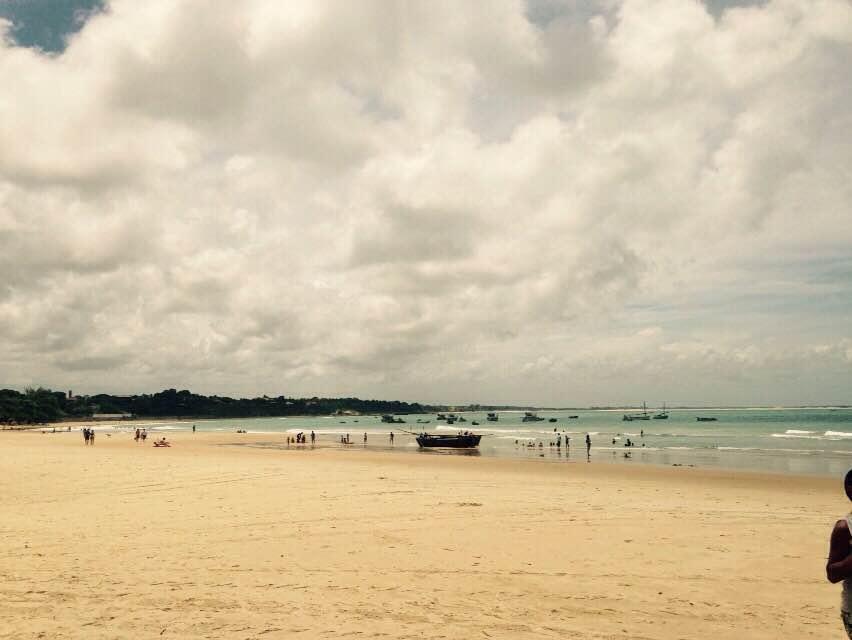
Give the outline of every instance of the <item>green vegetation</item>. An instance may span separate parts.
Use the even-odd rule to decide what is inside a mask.
[[[101,395],[69,397],[65,393],[40,388],[28,389],[23,393],[8,389],[0,389],[0,424],[36,424],[71,418],[88,418],[97,413],[126,413],[138,417],[151,418],[160,417],[235,418],[304,415],[328,415],[348,411],[366,414],[391,413],[424,413],[433,409],[416,403],[346,398],[330,399],[313,397],[309,399],[265,396],[251,399],[236,399],[227,397],[198,395],[186,390],[168,389],[158,393],[127,396]]]

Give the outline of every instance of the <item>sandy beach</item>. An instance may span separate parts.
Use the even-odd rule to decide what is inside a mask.
[[[233,445],[269,440],[269,436],[177,432],[168,436],[174,446],[162,449],[135,444],[130,433],[100,434],[94,447],[85,447],[79,432],[51,434],[8,432],[0,434],[2,478],[2,638],[281,638],[306,637],[467,638],[841,638],[839,587],[824,580],[829,527],[849,508],[839,480],[690,469],[586,463],[542,464],[524,460],[399,454],[340,448],[275,450]]]

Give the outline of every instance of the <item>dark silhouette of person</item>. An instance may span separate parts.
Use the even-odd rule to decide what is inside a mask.
[[[841,600],[841,618],[848,636],[852,640],[852,521],[852,512],[844,518],[836,522],[831,533],[829,554],[826,566],[827,579],[832,583],[843,582]],[[844,479],[844,487],[847,497],[852,501],[852,469],[850,469]]]

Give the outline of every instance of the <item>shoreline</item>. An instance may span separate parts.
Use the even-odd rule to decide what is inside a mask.
[[[285,432],[248,433],[171,430],[155,432],[144,445],[133,441],[131,431],[117,431],[108,436],[100,435],[95,446],[126,449],[149,449],[156,438],[165,435],[168,441],[193,450],[203,449],[228,451],[237,456],[242,449],[272,456],[313,455],[324,459],[349,460],[363,460],[408,466],[436,465],[462,469],[468,464],[481,468],[500,470],[517,468],[529,472],[540,469],[547,469],[542,474],[563,473],[560,469],[587,468],[594,474],[629,476],[649,472],[663,477],[678,478],[694,478],[725,482],[741,477],[745,480],[775,485],[781,482],[795,481],[823,488],[842,486],[842,476],[787,472],[778,472],[707,465],[667,464],[635,460],[625,463],[600,454],[596,457],[594,448],[589,462],[582,453],[574,459],[562,460],[540,459],[536,457],[514,457],[448,452],[425,451],[402,446],[372,445],[365,447],[359,443],[344,445],[327,441],[314,444],[292,444],[288,447],[285,441],[269,442],[268,435],[285,436]],[[79,438],[80,432],[70,431],[43,432],[43,435],[69,435]],[[18,435],[35,436],[32,430],[7,431],[8,436]],[[86,446],[81,442],[72,444],[63,442],[63,446]],[[156,424],[172,424],[171,420]]]

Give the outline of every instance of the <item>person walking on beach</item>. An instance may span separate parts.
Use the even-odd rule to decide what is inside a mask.
[[[590,435],[587,433],[585,437],[585,440],[587,452],[587,458],[590,454],[591,442]]]
[[[391,431],[389,434],[389,441],[392,446],[394,442],[394,433]]]
[[[196,425],[193,425],[192,428],[192,433],[195,433],[196,431]]]
[[[90,430],[89,439],[89,443],[90,445],[94,445],[95,439],[95,433],[93,429]]]
[[[363,435],[363,442],[365,446],[367,443],[368,437],[366,431]]]
[[[84,442],[87,446],[88,445],[89,439],[89,435],[88,428],[83,428],[82,432],[83,432]]]
[[[848,636],[852,640],[852,512],[844,518],[837,521],[834,526],[830,538],[830,548],[826,566],[827,579],[832,583],[843,582],[841,596],[841,618]],[[847,473],[844,480],[844,487],[847,497],[852,501],[852,468]]]
[[[312,429],[310,436],[312,446],[313,445],[314,445],[316,438],[315,432]]]

